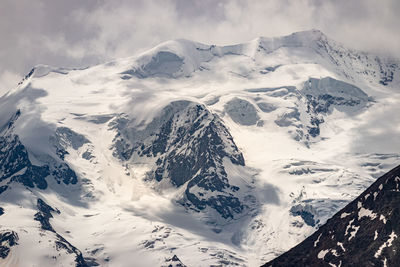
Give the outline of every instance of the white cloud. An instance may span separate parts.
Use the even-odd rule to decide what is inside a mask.
[[[249,41],[260,36],[277,36],[314,28],[320,29],[328,35],[354,48],[396,54],[400,49],[400,37],[398,33],[400,25],[396,10],[400,10],[400,6],[395,4],[397,0],[385,0],[377,2],[373,0],[357,1],[282,0],[222,1],[205,1],[201,4],[197,1],[175,1],[171,0],[135,1],[124,1],[120,0],[106,3],[96,7],[89,12],[83,11],[76,17],[81,25],[85,25],[87,31],[96,33],[88,44],[91,49],[108,57],[115,57],[128,56],[167,40],[181,38],[189,39],[207,43],[224,44],[240,43]],[[197,8],[196,12],[188,11],[191,7]],[[213,13],[209,10],[218,10]]]
[[[112,58],[130,56],[170,39],[184,38],[202,42],[224,45],[249,41],[260,36],[277,36],[314,28],[320,29],[329,36],[351,47],[361,49],[393,54],[400,57],[400,41],[398,13],[400,12],[400,2],[396,0],[356,0],[352,1],[342,0],[207,0],[200,1],[192,0],[125,0],[103,1],[92,0],[84,1],[74,0],[66,1],[40,0],[36,1],[22,0],[1,0],[0,5],[0,74],[6,70],[24,75],[35,65],[40,63],[67,67],[79,67],[105,61]]]

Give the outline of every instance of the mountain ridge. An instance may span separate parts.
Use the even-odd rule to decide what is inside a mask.
[[[120,61],[135,61],[133,68],[139,68],[152,58],[159,52],[166,52],[174,54],[177,57],[173,60],[187,59],[186,65],[189,65],[187,70],[183,71],[184,75],[189,75],[189,73],[197,70],[202,62],[206,62],[210,60],[215,56],[220,57],[231,54],[240,54],[249,56],[253,56],[262,50],[270,53],[281,48],[302,47],[314,49],[318,53],[328,53],[332,52],[338,53],[338,57],[343,57],[347,53],[347,57],[355,59],[363,58],[366,60],[370,60],[376,65],[383,76],[380,82],[384,85],[393,80],[393,71],[400,65],[400,60],[390,56],[379,56],[369,52],[359,52],[353,49],[346,48],[341,44],[331,39],[318,29],[313,29],[294,33],[280,37],[258,37],[248,42],[231,45],[222,45],[222,46],[197,42],[186,39],[177,39],[164,42],[136,56],[118,59]],[[67,71],[80,70],[73,68],[62,68],[52,67],[48,65],[39,64],[33,68],[24,78],[21,83],[33,75],[40,77],[46,75],[50,72],[57,72],[63,74],[69,73]],[[79,69],[82,70],[102,65],[113,65],[117,61],[113,60],[109,62]],[[340,64],[337,59],[330,57],[334,64]],[[129,69],[121,74],[130,74]],[[345,76],[350,74],[344,73]],[[339,49],[335,52],[334,49]],[[368,71],[373,72],[373,70]]]

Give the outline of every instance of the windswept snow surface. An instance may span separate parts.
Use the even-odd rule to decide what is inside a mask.
[[[37,166],[57,166],[62,163],[76,173],[78,183],[66,184],[47,175],[47,189],[29,188],[2,175],[0,186],[9,186],[0,196],[0,206],[5,211],[0,217],[0,230],[12,230],[18,234],[18,245],[11,247],[8,256],[0,260],[2,266],[27,265],[48,266],[77,264],[80,252],[64,250],[54,244],[59,235],[81,252],[86,263],[113,266],[160,266],[179,262],[187,266],[233,265],[246,266],[259,266],[297,244],[312,233],[332,215],[358,195],[378,177],[397,164],[400,158],[400,116],[399,61],[347,49],[315,30],[277,38],[259,38],[246,44],[221,47],[180,40],[164,43],[141,55],[80,70],[59,69],[40,65],[15,88],[0,99],[0,125],[7,125],[10,118],[20,109],[20,115],[12,129],[28,152],[30,164]],[[143,140],[143,148],[156,137],[161,138],[154,125],[171,126],[174,134],[186,136],[189,144],[169,149],[178,155],[190,155],[199,137],[207,144],[215,139],[203,129],[217,129],[218,147],[227,153],[212,158],[219,162],[209,173],[216,173],[225,182],[216,190],[190,185],[190,180],[176,187],[169,179],[154,179],[151,174],[160,158],[166,159],[170,152],[159,151],[149,156],[129,152],[129,142],[123,147],[126,157],[115,157],[116,139],[124,137],[113,124],[117,119],[119,127],[128,126],[136,140]],[[186,129],[183,119],[160,116],[171,103],[182,100],[199,105],[207,118],[193,133]],[[45,230],[34,217],[38,211],[37,202],[39,198],[53,208],[49,221],[54,231]],[[198,203],[188,199],[187,187],[195,195],[211,201]],[[229,197],[230,209],[224,217],[218,207]],[[229,158],[237,149],[244,157],[244,165]],[[221,120],[222,126],[209,128],[210,118]],[[190,124],[197,125],[196,121],[179,109]]]

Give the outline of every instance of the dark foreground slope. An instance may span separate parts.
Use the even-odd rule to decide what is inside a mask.
[[[264,265],[265,266],[399,266],[400,262],[400,188],[400,165],[381,177],[357,198],[334,216],[314,234],[298,245],[282,255]]]

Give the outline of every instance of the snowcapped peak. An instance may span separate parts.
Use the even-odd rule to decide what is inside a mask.
[[[212,46],[199,43],[183,39],[178,39],[165,42],[148,51],[143,53],[137,57],[135,59],[131,68],[124,72],[122,74],[134,76],[141,78],[156,76],[172,77],[174,78],[182,76],[187,76],[199,67],[202,62],[210,60],[214,56],[210,52]]]
[[[135,76],[141,78],[156,76],[173,77],[173,78],[189,76],[194,71],[200,68],[201,64],[209,61],[216,57],[222,57],[226,55],[241,55],[255,57],[260,50],[268,53],[281,48],[291,48],[304,47],[314,49],[318,49],[317,41],[326,40],[326,36],[321,32],[317,30],[308,31],[295,33],[287,36],[270,38],[268,37],[260,37],[246,43],[224,46],[210,45],[183,39],[167,41],[149,50],[134,58],[134,62],[128,70],[123,72],[126,76],[124,77]]]
[[[214,55],[221,56],[225,54],[246,54],[251,47],[262,45],[276,49],[282,46],[289,47],[306,46],[317,41],[327,41],[328,37],[319,30],[315,29],[306,31],[296,32],[286,36],[272,37],[259,37],[249,42],[231,45],[221,46],[205,44],[185,39],[177,39],[164,42],[150,50],[140,55],[140,58],[146,56],[151,56],[160,51],[168,51],[184,58],[190,56],[198,55],[200,53],[204,54],[206,51]]]
[[[279,37],[259,37],[246,43],[222,46],[205,44],[184,39],[179,39],[165,42],[136,57],[129,58],[124,64],[121,73],[122,79],[158,77],[171,78],[191,77],[194,72],[209,69],[209,65],[217,58],[237,56],[237,60],[242,57],[242,66],[250,64],[246,59],[252,60],[261,66],[265,63],[267,57],[271,59],[271,53],[276,56],[276,65],[281,65],[289,62],[298,64],[314,62],[318,62],[327,68],[333,70],[351,81],[359,80],[367,80],[373,83],[379,83],[386,85],[395,80],[395,74],[398,64],[367,53],[359,52],[349,49],[326,36],[322,31],[315,29],[297,32],[288,35]],[[240,73],[241,77],[247,77],[249,73],[240,68],[233,73]],[[248,70],[258,67],[254,66]]]
[[[208,45],[193,41],[185,39],[177,39],[173,40],[170,40],[162,43],[158,45],[152,49],[142,54],[141,56],[157,53],[159,51],[168,51],[176,54],[183,57],[184,56],[188,54],[194,53],[199,49],[206,49],[210,47],[210,45]]]

